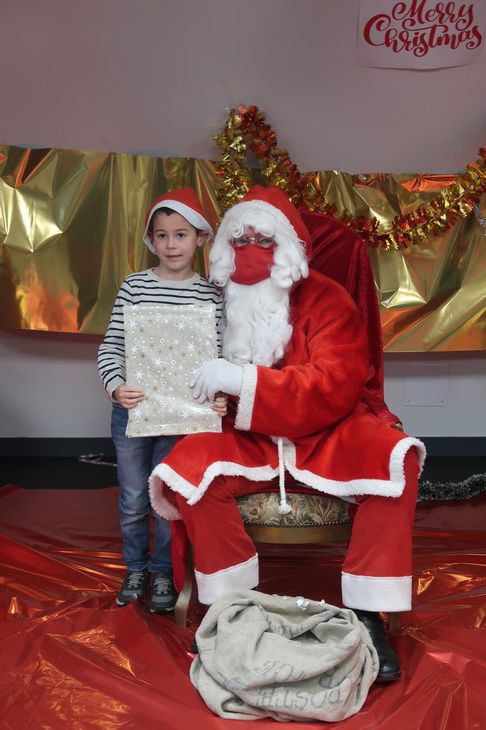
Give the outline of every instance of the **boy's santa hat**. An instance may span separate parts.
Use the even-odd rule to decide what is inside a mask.
[[[211,270],[211,279],[220,286],[224,286],[234,268],[234,255],[229,245],[232,238],[242,235],[245,227],[253,227],[257,232],[275,237],[277,248],[274,257],[275,265],[272,270],[272,277],[282,285],[287,286],[308,274],[308,261],[311,254],[311,236],[297,208],[291,203],[283,190],[275,186],[264,187],[257,185],[252,187],[242,199],[225,213],[210,252]]]
[[[193,227],[205,232],[208,234],[208,238],[212,238],[214,234],[211,226],[206,218],[200,202],[193,188],[178,188],[164,194],[153,201],[147,212],[145,219],[145,227],[143,237],[144,242],[153,253],[156,253],[155,249],[148,233],[149,225],[154,213],[161,208],[168,208],[179,214],[187,220]]]

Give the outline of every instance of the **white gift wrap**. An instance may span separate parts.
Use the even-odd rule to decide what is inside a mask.
[[[212,411],[208,403],[201,404],[194,399],[189,383],[194,373],[202,363],[218,357],[217,348],[215,308],[214,304],[194,305],[160,305],[124,306],[124,315],[127,383],[142,390],[146,396],[141,403],[129,411],[126,435],[131,437],[167,435],[178,435],[201,432],[221,432],[221,418]]]

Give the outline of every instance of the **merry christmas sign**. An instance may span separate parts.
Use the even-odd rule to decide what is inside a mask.
[[[424,70],[469,64],[475,60],[483,46],[486,22],[486,0],[477,0],[470,2],[439,2],[432,0],[404,0],[400,2],[381,0],[360,0],[358,39],[358,55],[360,63],[366,66]]]
[[[142,390],[146,396],[141,403],[128,411],[128,423],[126,435],[132,437],[166,435],[179,435],[200,432],[221,432],[221,418],[212,411],[208,403],[202,404],[194,399],[189,384],[194,373],[204,362],[217,357],[215,306],[210,304],[200,306],[168,305],[154,305],[124,306],[124,312],[127,383]]]

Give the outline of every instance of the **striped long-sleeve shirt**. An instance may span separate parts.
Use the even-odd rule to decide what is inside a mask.
[[[98,371],[107,395],[111,398],[115,388],[126,382],[126,368],[123,306],[127,305],[156,304],[193,305],[212,303],[216,305],[216,312],[218,343],[218,350],[220,350],[220,336],[222,324],[222,295],[215,286],[196,274],[188,280],[176,281],[163,279],[156,275],[152,269],[128,275],[121,286],[114,304],[108,329],[98,351]]]

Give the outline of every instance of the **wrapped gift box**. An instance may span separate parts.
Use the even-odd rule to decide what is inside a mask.
[[[221,432],[221,418],[212,411],[208,403],[201,404],[194,399],[189,383],[194,373],[203,362],[217,357],[215,306],[209,303],[199,306],[169,305],[154,305],[124,306],[124,312],[127,383],[142,390],[146,397],[136,408],[130,409],[126,434],[130,437],[186,434],[201,432]]]

